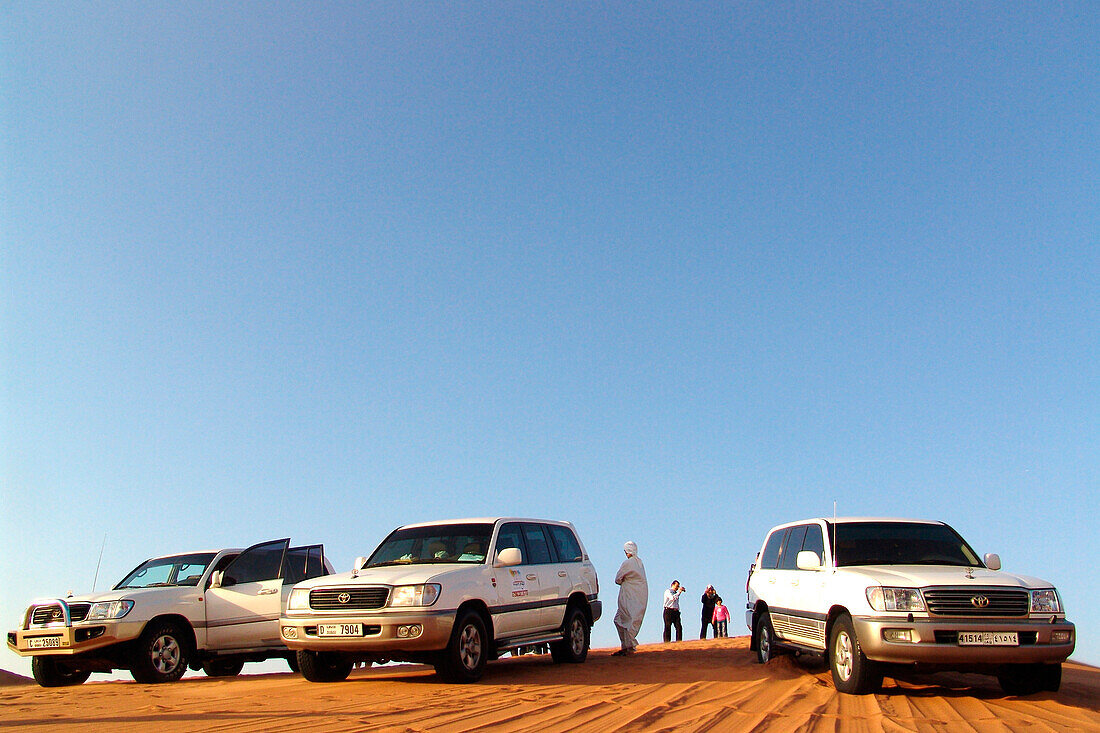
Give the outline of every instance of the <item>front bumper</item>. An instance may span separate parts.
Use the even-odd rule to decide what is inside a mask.
[[[25,657],[43,655],[73,655],[91,652],[138,638],[144,626],[143,622],[107,621],[79,622],[70,626],[58,625],[36,626],[26,629],[15,629],[7,633],[7,645],[11,651]]]
[[[1060,663],[1070,656],[1075,646],[1075,625],[1070,622],[1029,621],[916,619],[910,622],[906,618],[854,617],[853,621],[861,650],[870,660],[891,663],[916,663],[972,666],[1029,663]],[[958,633],[963,631],[986,632],[1017,632],[1019,642],[1018,646],[972,646],[958,644]],[[887,641],[884,634],[888,630],[909,630],[911,641]],[[1051,636],[1057,632],[1068,633],[1068,642],[1054,642]]]
[[[289,649],[296,650],[354,652],[392,657],[401,652],[418,652],[442,650],[447,646],[455,620],[456,610],[417,609],[374,613],[333,615],[283,616],[280,620],[280,637]],[[362,624],[365,635],[352,637],[319,636],[317,628],[319,624]],[[399,629],[417,626],[420,632],[414,637],[399,635]]]

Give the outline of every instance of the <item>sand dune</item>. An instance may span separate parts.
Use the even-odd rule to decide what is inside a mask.
[[[609,650],[594,650],[584,665],[559,667],[543,655],[503,660],[489,666],[481,684],[469,686],[443,684],[429,668],[407,666],[356,670],[345,683],[311,684],[296,675],[247,676],[234,679],[197,678],[159,687],[126,682],[91,683],[72,688],[5,687],[0,697],[0,729],[98,731],[112,725],[130,731],[189,731],[250,733],[256,731],[558,731],[821,731],[1100,731],[1100,669],[1066,664],[1062,692],[1019,698],[1003,695],[994,679],[976,675],[947,674],[886,681],[881,694],[859,697],[837,695],[821,662],[779,658],[765,667],[754,663],[745,637],[664,645],[644,645],[632,659],[611,658]]]

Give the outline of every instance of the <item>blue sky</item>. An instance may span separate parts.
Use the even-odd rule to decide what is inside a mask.
[[[322,542],[340,569],[406,521],[502,514],[570,519],[578,526],[603,580],[603,601],[612,606],[622,541],[636,540],[651,577],[651,604],[641,641],[660,640],[659,591],[676,576],[696,595],[710,581],[738,609],[747,568],[770,525],[819,514],[895,515],[947,520],[981,552],[1000,551],[1006,568],[1054,581],[1079,629],[1077,660],[1100,664],[1100,597],[1087,560],[1100,486],[1100,9],[1094,4],[548,4],[89,5],[18,3],[0,9],[0,352],[3,390],[0,405],[0,617],[10,629],[31,597],[89,590],[104,537],[101,589],[149,555],[291,537]],[[596,645],[611,646],[616,636],[607,618],[593,632]],[[30,665],[5,651],[0,666],[26,674]]]

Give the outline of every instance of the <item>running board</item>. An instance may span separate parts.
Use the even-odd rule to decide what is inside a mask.
[[[536,635],[502,640],[495,642],[497,651],[505,651],[523,646],[535,645],[540,644],[562,641],[563,637],[561,631],[553,633]]]

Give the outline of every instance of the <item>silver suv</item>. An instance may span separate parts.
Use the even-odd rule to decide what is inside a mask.
[[[895,668],[973,671],[996,675],[1006,693],[1023,694],[1060,688],[1061,665],[1075,647],[1075,626],[1067,620],[1057,590],[1047,581],[1000,571],[1000,558],[993,553],[981,558],[952,528],[941,522],[898,519],[832,519],[816,518],[780,525],[769,532],[748,576],[746,622],[753,635],[750,646],[763,664],[782,649],[826,653],[835,686],[840,692],[862,694],[879,688],[885,671]]]
[[[511,649],[548,644],[555,662],[584,662],[589,648],[591,625],[602,616],[596,572],[571,523],[519,518],[487,518],[413,524],[395,529],[368,558],[358,558],[351,572],[303,582],[294,587],[281,621],[282,641],[295,651],[303,676],[314,682],[345,680],[356,662],[406,661],[430,664],[447,680],[470,683],[481,678],[486,662]]]
[[[152,558],[139,565],[109,591],[64,599],[45,599],[29,605],[19,628],[7,632],[7,647],[21,656],[31,656],[34,679],[45,688],[81,684],[93,673],[127,668],[137,682],[154,683],[177,681],[188,669],[203,669],[208,676],[232,676],[241,673],[244,663],[282,656],[296,669],[296,658],[280,640],[277,620],[295,582],[332,572],[321,545],[291,547],[289,538],[257,544],[249,548],[196,552]]]

